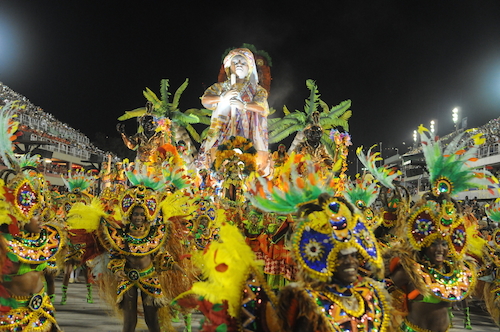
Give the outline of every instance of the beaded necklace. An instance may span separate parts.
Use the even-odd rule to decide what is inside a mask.
[[[388,302],[381,290],[371,282],[366,279],[353,285],[345,287],[341,287],[337,285],[332,285],[321,291],[311,290],[306,290],[310,297],[317,305],[319,314],[325,318],[331,331],[351,331],[354,324],[359,331],[369,331],[373,330],[386,331],[389,322],[388,311]]]
[[[53,226],[45,225],[39,234],[31,234],[24,232],[10,238],[4,235],[7,240],[7,249],[18,257],[21,262],[32,264],[38,264],[46,262],[55,256],[62,246],[62,242],[61,233],[59,229]]]
[[[167,237],[166,234],[167,232],[165,224],[155,225],[150,226],[149,231],[142,237],[135,237],[131,235],[124,229],[118,229],[111,227],[104,227],[104,235],[107,241],[113,249],[117,250],[121,254],[125,255],[144,256],[151,254],[157,251],[161,248]]]
[[[458,266],[454,266],[451,262],[445,261],[445,270],[450,272],[443,272],[433,267],[429,267],[423,264],[415,262],[417,272],[423,279],[425,283],[434,295],[445,301],[461,301],[466,297],[473,288],[476,282],[476,277],[474,271],[472,271],[470,267],[465,264],[459,268]]]

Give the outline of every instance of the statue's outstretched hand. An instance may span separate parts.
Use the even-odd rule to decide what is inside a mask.
[[[123,123],[118,123],[116,126],[117,131],[122,134],[125,134],[125,124]]]

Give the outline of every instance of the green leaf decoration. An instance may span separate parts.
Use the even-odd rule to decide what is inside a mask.
[[[217,303],[213,305],[212,310],[216,312],[220,311],[224,309],[224,306],[222,304],[218,303]]]
[[[297,124],[290,127],[283,131],[279,132],[275,131],[269,135],[269,143],[276,143],[281,141],[289,136],[294,133],[299,131],[305,127],[301,124]]]
[[[199,143],[201,142],[201,138],[197,131],[196,131],[192,125],[188,124],[185,128],[195,141]]]
[[[315,111],[319,112],[319,125],[325,130],[323,141],[329,152],[335,149],[335,145],[330,143],[327,131],[336,127],[342,127],[345,131],[349,130],[348,120],[352,115],[352,111],[348,109],[351,107],[351,100],[344,101],[330,109],[326,103],[320,99],[320,94],[315,81],[309,78],[306,82],[306,86],[310,91],[309,99],[305,101],[304,111],[295,110],[293,113],[284,105],[283,110],[284,117],[277,119],[268,119],[269,143],[276,143],[281,141],[296,132],[304,130],[307,126],[312,125],[314,120],[312,116]]]
[[[137,108],[131,111],[126,111],[124,115],[121,116],[117,119],[120,121],[124,121],[133,118],[143,116],[145,113],[146,115],[146,108],[144,107],[140,107],[142,108]]]
[[[11,252],[7,252],[7,258],[13,262],[19,262],[19,257],[13,253]],[[9,239],[12,240],[12,239],[13,238]],[[7,238],[6,236],[5,238]]]
[[[177,110],[179,106],[179,103],[180,97],[187,87],[189,82],[189,81],[186,77],[186,79],[182,85],[177,89],[174,95],[172,106],[173,109]]]
[[[214,330],[217,332],[227,332],[228,328],[226,324],[224,323],[220,325]]]
[[[162,79],[160,85],[160,87],[161,99],[165,105],[169,104],[169,100],[170,92],[168,91],[169,87],[169,80],[167,79]]]

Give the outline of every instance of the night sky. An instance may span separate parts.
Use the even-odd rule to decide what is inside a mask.
[[[227,48],[248,43],[268,52],[273,61],[270,105],[280,111],[285,104],[290,110],[302,109],[309,92],[305,85],[306,78],[316,80],[322,98],[330,107],[348,99],[352,101],[353,115],[349,122],[354,147],[382,142],[385,149],[396,147],[401,151],[413,143],[413,131],[420,123],[428,126],[431,120],[437,121],[438,135],[444,135],[453,130],[452,109],[459,106],[461,117],[467,117],[469,127],[482,125],[500,115],[500,1],[302,1],[298,7],[292,1],[228,2],[223,6],[214,1],[44,1],[0,0],[0,81],[28,98],[33,103],[92,138],[98,132],[115,137],[117,118],[127,110],[144,106],[143,90],[148,87],[158,94],[161,78],[169,78],[172,93],[189,77],[190,83],[181,100],[181,109],[202,108],[199,99],[205,89],[216,81],[223,53]],[[126,129],[131,135],[135,130],[135,123],[129,122]]]

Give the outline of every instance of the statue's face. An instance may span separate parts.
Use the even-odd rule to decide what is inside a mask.
[[[238,78],[243,79],[247,77],[249,71],[249,67],[247,62],[245,58],[240,55],[236,55],[231,61],[231,73],[235,73]]]
[[[143,127],[145,132],[150,133],[154,132],[156,128],[156,125],[153,118],[154,117],[148,116],[144,118]]]
[[[320,127],[316,126],[312,126],[312,127],[307,130],[306,129],[305,135],[308,141],[313,142],[319,142],[321,139],[322,135],[322,131]]]

